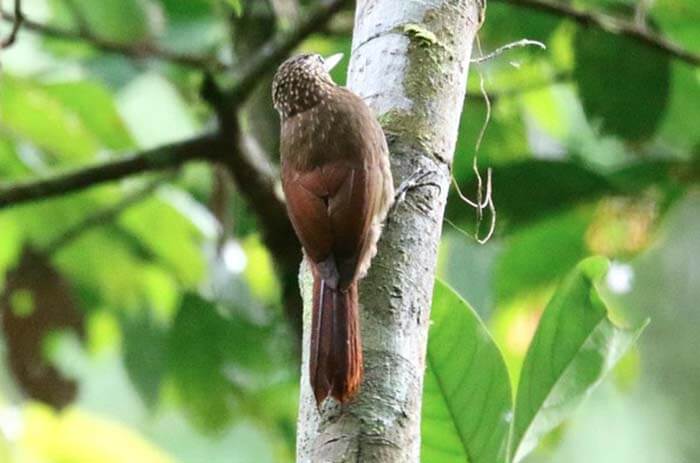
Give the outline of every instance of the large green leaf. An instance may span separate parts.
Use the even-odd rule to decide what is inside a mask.
[[[587,116],[593,120],[600,119],[603,128],[606,132],[616,134],[623,138],[636,141],[650,138],[661,121],[669,100],[671,74],[670,65],[670,58],[662,53],[640,44],[631,39],[589,29],[578,29],[575,40],[576,62],[573,76],[578,83],[582,103]]]
[[[613,367],[641,333],[645,325],[633,330],[620,329],[609,320],[606,306],[595,287],[595,282],[605,274],[608,265],[606,259],[596,257],[583,260],[568,276],[545,309],[523,365],[517,395],[510,449],[510,455],[513,462],[519,462],[534,448],[542,437],[561,423]]]
[[[549,216],[578,204],[594,200],[614,190],[606,178],[594,171],[575,162],[536,160],[526,160],[496,167],[493,172],[493,195],[498,213],[498,222],[500,227],[514,227],[533,222],[541,218]],[[457,199],[448,205],[448,216],[451,220],[459,222],[460,215],[467,214],[473,218],[473,210]],[[472,195],[476,190],[476,184],[473,182],[463,186],[465,193]]]
[[[695,168],[692,162],[653,159],[628,163],[614,170],[601,171],[585,165],[578,161],[556,161],[532,159],[514,162],[495,167],[493,171],[493,196],[498,214],[498,230],[500,234],[517,233],[528,226],[536,226],[544,220],[554,220],[556,216],[609,195],[637,195],[652,186],[668,194],[681,183],[691,181]],[[452,189],[445,216],[465,230],[473,229],[475,211],[460,200]],[[477,186],[473,180],[461,182],[462,192],[474,198]],[[455,173],[459,182],[459,174]]]
[[[505,462],[508,433],[512,407],[510,379],[501,354],[482,322],[472,308],[442,281],[436,280],[431,319],[433,323],[430,330],[423,400],[422,427],[422,461],[443,463],[456,462],[483,463]]]

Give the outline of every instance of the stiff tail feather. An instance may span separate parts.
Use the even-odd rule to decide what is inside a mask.
[[[314,283],[311,339],[310,354],[310,381],[318,406],[330,395],[342,403],[351,399],[358,390],[363,374],[363,365],[359,326],[357,282],[353,282],[345,291],[330,287],[326,281],[315,276]]]

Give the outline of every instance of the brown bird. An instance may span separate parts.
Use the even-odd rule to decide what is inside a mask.
[[[282,184],[289,216],[310,264],[314,280],[310,356],[310,381],[318,406],[330,395],[342,403],[351,399],[358,390],[363,374],[363,365],[358,313],[358,281],[365,276],[375,254],[382,223],[393,201],[394,191],[386,141],[382,130],[369,108],[361,98],[346,88],[336,85],[329,74],[330,67],[339,61],[337,55],[326,61],[319,55],[305,54],[290,58],[279,67],[272,84],[273,102],[281,117],[281,150]]]

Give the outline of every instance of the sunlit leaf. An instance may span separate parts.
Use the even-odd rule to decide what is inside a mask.
[[[68,108],[78,115],[83,122],[100,140],[105,147],[117,150],[124,150],[133,147],[133,141],[116,109],[114,98],[105,87],[95,82],[89,81],[76,81],[49,85],[45,89],[60,101]]]
[[[615,365],[639,336],[645,325],[632,330],[627,330],[614,325],[608,317],[608,311],[595,286],[595,282],[603,276],[607,269],[607,260],[600,258],[591,258],[583,261],[567,277],[545,310],[526,356],[522,370],[517,394],[510,453],[514,462],[519,462],[536,446],[541,438],[567,418],[576,407]]]
[[[159,74],[151,72],[142,75],[132,81],[121,91],[118,101],[119,110],[136,141],[142,147],[149,148],[172,142],[186,139],[196,134],[197,126],[188,106],[172,83]]]
[[[508,434],[512,410],[512,403],[510,381],[502,356],[479,317],[469,305],[444,283],[438,280],[434,291],[428,349],[423,401],[422,432],[422,461],[429,463],[467,462],[474,463],[497,463],[505,461]]]
[[[267,249],[261,244],[259,236],[250,236],[244,243],[244,248],[247,259],[247,263],[244,274],[251,291],[256,298],[270,304],[280,301],[280,291],[279,282],[275,275],[274,267],[274,263]]]
[[[16,178],[20,178],[31,174],[31,170],[21,161],[15,145],[8,140],[0,138],[0,178],[4,181],[8,181]]]
[[[25,431],[22,437],[23,446],[34,457],[31,461],[83,463],[122,463],[128,461],[143,463],[172,463],[173,460],[126,426],[75,409],[63,414],[56,414],[46,408],[33,405],[24,410]]]
[[[96,153],[100,145],[98,139],[75,111],[41,85],[35,82],[12,77],[6,73],[1,73],[0,81],[0,127],[30,142],[52,154],[56,155],[61,162],[72,162],[88,160]]]
[[[241,0],[226,0],[227,4],[232,8],[235,14],[239,17],[241,17],[243,13],[243,5]]]

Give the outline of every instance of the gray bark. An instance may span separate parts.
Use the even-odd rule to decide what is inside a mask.
[[[394,179],[397,186],[417,172],[430,173],[420,185],[408,191],[405,199],[392,211],[379,244],[379,251],[366,278],[360,285],[362,338],[365,362],[365,379],[357,398],[342,408],[328,400],[318,411],[309,385],[307,361],[311,295],[310,275],[304,267],[300,273],[305,304],[304,348],[297,444],[297,462],[419,462],[421,404],[426,345],[437,252],[445,204],[450,182],[450,170],[465,93],[472,42],[479,27],[480,7],[477,0],[359,0],[357,6],[348,87],[365,98],[378,116],[389,142]]]

